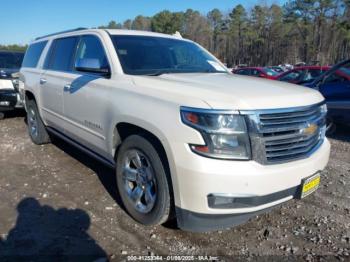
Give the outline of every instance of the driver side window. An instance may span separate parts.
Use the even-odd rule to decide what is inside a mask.
[[[280,78],[281,81],[289,81],[296,80],[300,77],[302,72],[298,70],[294,71],[293,71]]]
[[[75,63],[80,59],[86,59],[97,60],[101,66],[102,69],[109,69],[109,66],[107,58],[102,45],[100,41],[96,36],[90,35],[86,35],[81,38],[76,55],[75,59]]]
[[[334,83],[338,83],[347,81],[347,79],[345,77],[341,76],[335,72],[335,73],[332,74],[325,79],[324,84]]]

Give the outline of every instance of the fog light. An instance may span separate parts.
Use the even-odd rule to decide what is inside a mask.
[[[9,106],[10,104],[10,102],[8,101],[0,101],[0,106]]]

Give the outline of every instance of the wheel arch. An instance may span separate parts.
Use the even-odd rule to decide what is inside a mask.
[[[147,139],[156,149],[159,155],[165,166],[164,166],[169,175],[170,179],[170,190],[172,195],[172,199],[176,202],[174,204],[178,203],[179,198],[177,182],[175,172],[174,164],[172,163],[173,159],[169,144],[166,142],[165,137],[158,128],[154,127],[146,127],[142,125],[138,124],[133,124],[127,121],[122,121],[124,122],[119,122],[114,126],[112,144],[113,142],[112,150],[114,159],[116,159],[120,145],[121,145],[123,140],[129,136],[137,134]]]

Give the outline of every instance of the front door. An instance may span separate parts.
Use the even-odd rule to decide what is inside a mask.
[[[108,95],[112,90],[107,84],[110,80],[102,74],[96,73],[90,73],[79,71],[75,67],[79,60],[94,61],[98,63],[102,68],[109,69],[109,65],[103,45],[97,35],[85,35],[80,37],[73,65],[73,71],[75,76],[67,85],[63,92],[64,108],[64,114],[67,119],[65,129],[67,135],[84,146],[89,148],[103,156],[106,156],[106,137],[108,121],[108,113],[106,109],[108,106]]]

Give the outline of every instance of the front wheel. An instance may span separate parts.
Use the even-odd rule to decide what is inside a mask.
[[[143,137],[138,135],[132,135],[125,139],[118,153],[117,162],[117,184],[120,195],[127,212],[138,222],[145,225],[158,225],[167,221],[170,213],[171,204],[169,189],[169,178],[166,172],[160,156],[153,145],[149,141]]]

